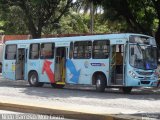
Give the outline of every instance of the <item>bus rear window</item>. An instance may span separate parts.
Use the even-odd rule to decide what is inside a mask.
[[[5,59],[8,60],[15,60],[16,58],[17,45],[6,45],[5,55]]]
[[[38,59],[39,57],[39,44],[37,43],[33,43],[35,44],[31,44],[30,47],[30,51],[29,58],[32,59]]]
[[[92,55],[93,59],[104,59],[108,58],[109,54],[109,40],[97,40],[93,42],[93,57]]]

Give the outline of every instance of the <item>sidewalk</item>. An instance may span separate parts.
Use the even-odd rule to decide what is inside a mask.
[[[125,110],[112,108],[108,108],[104,107],[105,108],[99,107],[95,107],[87,105],[81,105],[75,104],[69,103],[71,104],[66,103],[58,102],[53,101],[53,103],[47,101],[43,101],[28,99],[17,98],[13,98],[6,96],[1,96],[0,101],[0,109],[7,110],[23,112],[27,112],[32,113],[42,114],[55,115],[55,114],[60,115],[64,115],[64,118],[78,119],[93,120],[115,120],[119,119],[123,120],[134,119],[141,119],[141,117],[136,117],[124,115],[123,114],[115,115],[113,114],[117,114],[118,111],[122,111],[127,114],[137,112],[135,111]]]

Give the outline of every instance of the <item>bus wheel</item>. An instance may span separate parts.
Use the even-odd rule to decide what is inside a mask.
[[[98,75],[96,78],[96,91],[99,92],[104,92],[105,90],[106,84],[105,79],[103,75]]]
[[[54,88],[62,88],[66,85],[54,84],[56,83],[51,83],[51,86]]]
[[[38,76],[37,72],[33,71],[35,72],[31,72],[29,75],[29,77],[28,81],[30,85],[30,86],[37,87],[41,87],[45,84],[38,81]]]
[[[130,94],[132,90],[132,87],[123,87],[122,90],[124,94]]]

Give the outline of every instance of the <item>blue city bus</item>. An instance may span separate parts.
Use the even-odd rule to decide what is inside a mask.
[[[102,92],[108,87],[114,87],[121,88],[124,93],[130,93],[133,87],[153,87],[157,86],[158,77],[156,72],[157,66],[157,48],[155,40],[153,37],[140,34],[120,33],[122,34],[90,35],[86,36],[62,37],[56,38],[30,39],[32,40],[18,40],[6,41],[3,54],[3,72],[2,74],[4,78],[12,80],[28,80],[29,84],[36,87],[41,86],[45,83],[49,83],[55,88],[63,88],[67,84],[95,85],[97,92]]]

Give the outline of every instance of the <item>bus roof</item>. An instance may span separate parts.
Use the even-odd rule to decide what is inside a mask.
[[[93,40],[108,39],[119,39],[126,38],[126,39],[131,35],[138,35],[143,36],[150,37],[152,36],[143,35],[143,34],[127,33],[121,33],[117,34],[109,34],[99,35],[95,35],[79,36],[67,37],[63,37],[47,38],[34,39],[24,40],[18,40],[6,41],[5,45],[6,44],[10,44],[21,43],[27,43],[25,44],[30,43],[37,43],[37,41],[40,42],[62,42],[66,41],[64,42],[71,41],[78,41]]]

